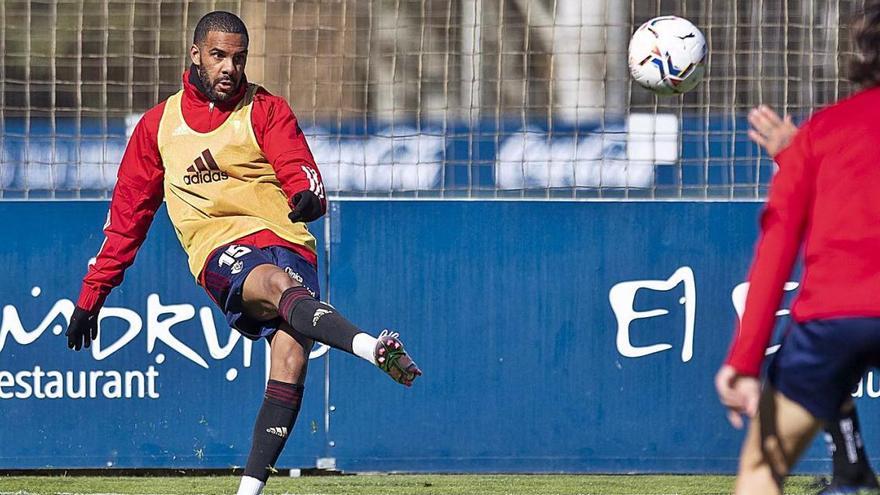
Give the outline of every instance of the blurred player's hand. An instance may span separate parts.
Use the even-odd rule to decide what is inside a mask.
[[[723,365],[716,375],[715,384],[721,403],[728,409],[727,416],[731,425],[740,430],[743,426],[742,414],[753,418],[757,412],[761,391],[761,384],[759,379],[754,377],[741,375],[731,366]]]
[[[310,222],[316,220],[322,216],[324,212],[321,200],[315,193],[310,190],[304,190],[294,195],[292,202],[294,206],[293,210],[288,216],[291,222]]]
[[[782,118],[773,110],[765,105],[761,105],[749,111],[748,120],[752,127],[748,132],[749,138],[763,148],[773,158],[788,145],[798,130],[789,114]]]
[[[97,338],[98,330],[98,310],[88,311],[79,307],[76,307],[70,321],[69,325],[65,334],[68,338],[68,347],[77,351],[81,350],[83,347],[88,348],[93,340]]]

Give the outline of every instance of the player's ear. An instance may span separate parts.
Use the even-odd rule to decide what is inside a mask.
[[[193,44],[190,49],[190,55],[192,63],[198,66],[201,66],[200,53],[198,46],[195,44]]]

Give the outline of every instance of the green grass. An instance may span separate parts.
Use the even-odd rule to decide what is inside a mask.
[[[732,476],[581,475],[361,475],[336,477],[272,478],[265,492],[269,495],[564,495],[600,494],[604,495],[727,494],[732,486]],[[222,495],[228,495],[235,492],[239,478],[229,476],[195,477],[0,477],[0,494],[40,495],[59,494]],[[812,494],[817,491],[811,477],[794,477],[787,484],[786,494]]]

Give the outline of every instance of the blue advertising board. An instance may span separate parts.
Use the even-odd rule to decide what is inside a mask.
[[[327,190],[351,195],[479,197],[517,196],[594,197],[601,187],[603,197],[621,197],[623,189],[629,197],[701,197],[758,198],[772,175],[772,162],[748,139],[746,115],[634,114],[575,124],[557,120],[499,118],[476,121],[406,121],[388,122],[347,120],[303,126],[311,149],[320,166]],[[33,118],[7,117],[0,120],[0,192],[3,198],[101,198],[111,191],[127,139],[139,116],[124,118]]]
[[[87,263],[103,242],[102,226],[107,210],[106,202],[5,202],[0,205],[2,223],[7,233],[0,257],[6,265],[0,298],[4,307],[0,324],[0,414],[8,425],[0,430],[0,467],[182,467],[189,466],[222,467],[244,464],[254,419],[265,388],[265,343],[252,343],[230,330],[221,314],[188,272],[186,259],[163,208],[156,217],[150,233],[124,283],[111,294],[101,315],[101,337],[90,349],[79,353],[67,350],[63,331],[78,294]],[[290,463],[310,466],[325,443],[322,401],[307,401],[288,453]],[[324,387],[319,365],[306,384],[318,396]],[[314,228],[319,237],[322,232],[320,221]]]
[[[289,467],[313,466],[317,458],[332,457],[343,470],[586,472],[732,472],[743,434],[728,426],[711,381],[724,355],[746,292],[742,284],[755,240],[759,204],[716,202],[337,201],[325,219],[311,226],[323,246],[320,259],[325,296],[354,322],[375,333],[384,328],[397,330],[426,374],[410,390],[401,387],[364,362],[340,352],[317,349],[310,368],[303,411],[280,464]],[[265,345],[237,337],[188,273],[183,253],[162,210],[124,283],[107,299],[100,341],[87,352],[69,352],[62,334],[88,260],[100,246],[105,202],[0,202],[0,223],[7,234],[0,248],[5,283],[0,284],[0,412],[6,426],[0,429],[0,468],[73,467],[226,467],[244,464],[266,377]],[[873,417],[880,386],[871,374],[859,389],[867,445],[880,439]],[[808,453],[800,469],[820,472],[830,465],[818,441]]]

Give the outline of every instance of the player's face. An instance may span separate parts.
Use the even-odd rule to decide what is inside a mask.
[[[211,99],[217,101],[226,101],[234,95],[240,86],[244,73],[247,57],[247,41],[245,35],[213,31],[209,31],[203,43],[191,46],[191,60],[198,68],[199,76]]]

